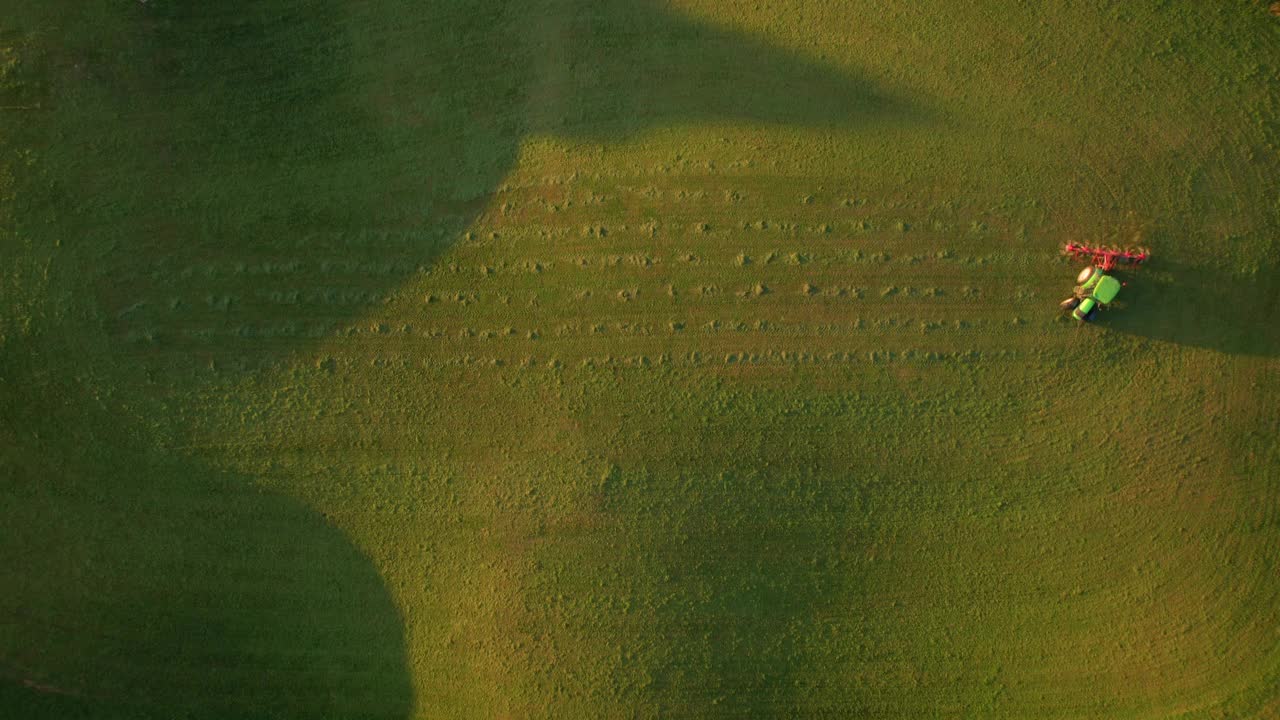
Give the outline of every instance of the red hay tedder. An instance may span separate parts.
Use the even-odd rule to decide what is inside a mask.
[[[1076,243],[1067,243],[1063,250],[1064,254],[1078,260],[1085,261],[1096,267],[1103,272],[1110,272],[1117,264],[1138,265],[1149,259],[1150,255],[1149,251],[1144,248],[1140,248],[1120,250],[1106,247],[1097,247]]]

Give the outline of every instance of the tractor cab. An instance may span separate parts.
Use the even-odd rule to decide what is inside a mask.
[[[1061,304],[1064,310],[1071,310],[1072,317],[1080,321],[1088,321],[1098,309],[1107,305],[1113,301],[1123,285],[1119,280],[1096,267],[1091,266],[1084,269],[1077,278],[1078,285],[1073,289],[1073,297]]]

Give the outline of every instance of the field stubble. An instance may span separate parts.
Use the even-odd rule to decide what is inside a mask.
[[[6,289],[18,298],[3,319],[6,551],[12,558],[0,651],[12,699],[52,716],[68,710],[41,688],[72,689],[89,711],[306,716],[814,716],[1192,717],[1267,712],[1277,680],[1277,364],[1274,183],[1270,34],[1220,8],[1057,5],[1038,16],[997,6],[952,7],[944,24],[923,8],[828,3],[787,9],[551,1],[518,8],[279,1],[247,13],[173,1],[149,7],[24,10],[33,80],[5,90],[48,111],[47,124],[5,119],[5,142],[35,153],[6,194]],[[1158,257],[1103,328],[1076,328],[1052,315],[1076,268],[1054,256],[1062,239],[1149,243]],[[191,680],[211,666],[244,691],[214,704]],[[93,657],[126,658],[105,673]],[[380,680],[350,695],[352,677]]]

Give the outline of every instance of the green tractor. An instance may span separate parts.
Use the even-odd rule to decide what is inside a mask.
[[[1114,301],[1124,283],[1108,273],[1119,263],[1137,265],[1149,259],[1149,253],[1145,250],[1122,251],[1070,243],[1065,246],[1064,253],[1075,258],[1088,260],[1091,264],[1079,273],[1073,296],[1060,304],[1061,309],[1070,313],[1073,318],[1082,322],[1089,321],[1099,309],[1104,308]]]

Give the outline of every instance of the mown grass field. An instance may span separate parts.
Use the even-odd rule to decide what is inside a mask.
[[[0,2],[0,716],[32,718],[600,718],[715,717],[1280,718],[1280,22],[1260,0],[1009,4],[675,0],[120,2]],[[1078,328],[1055,313],[1079,268],[1056,254],[1067,239],[1148,245],[1156,255],[1097,326]]]

